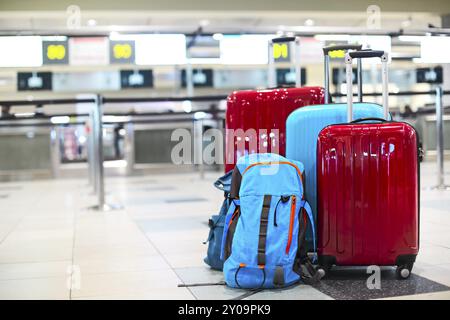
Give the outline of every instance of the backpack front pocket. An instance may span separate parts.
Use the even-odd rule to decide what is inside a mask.
[[[295,241],[298,228],[297,223],[297,211],[298,195],[279,195],[271,197],[273,198],[271,205],[269,224],[267,231],[267,237],[265,251],[267,261],[266,265],[271,267],[289,264],[289,260],[291,249],[296,245],[296,241]]]

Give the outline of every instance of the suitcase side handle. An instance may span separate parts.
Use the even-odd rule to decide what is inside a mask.
[[[329,54],[330,52],[344,50],[344,51],[355,50],[361,50],[363,45],[353,44],[344,44],[342,45],[338,45],[328,46],[323,48],[324,56],[324,62],[325,86],[324,84],[325,89],[325,93],[324,100],[325,104],[330,103],[330,92],[329,88],[330,84],[330,59]],[[362,64],[358,63],[357,74],[358,74],[357,78],[358,88],[358,101],[362,103],[362,70],[361,65]]]
[[[367,118],[362,118],[355,120],[354,120],[349,123],[358,123],[368,121],[372,121],[385,122],[389,122],[388,120],[381,118],[373,117],[369,117]]]
[[[360,50],[362,51],[347,52],[345,57],[346,69],[347,105],[347,116],[348,122],[352,122],[353,114],[353,75],[352,66],[353,58],[358,59],[358,66],[360,66],[361,60],[365,58],[371,58],[376,57],[380,58],[382,65],[382,89],[383,107],[384,119],[389,119],[388,92],[388,53],[380,50]],[[362,96],[362,92],[360,91],[360,95]]]
[[[295,87],[301,87],[301,76],[300,53],[300,37],[296,36],[280,37],[274,38],[269,40],[268,53],[269,60],[268,61],[268,87],[277,87],[276,71],[275,67],[274,48],[274,44],[279,45],[283,43],[288,45],[293,55],[293,60],[295,67]]]

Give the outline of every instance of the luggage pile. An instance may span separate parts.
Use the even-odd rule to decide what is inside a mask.
[[[257,134],[258,142],[251,144],[253,137],[226,138],[226,156],[234,161],[226,166],[228,182],[221,214],[212,218],[208,256],[204,261],[219,270],[223,268],[225,282],[229,287],[254,289],[285,287],[301,281],[306,283],[316,281],[327,274],[332,266],[396,266],[399,279],[408,279],[419,249],[419,151],[418,136],[414,128],[408,123],[392,121],[388,108],[388,56],[384,51],[361,50],[361,46],[345,45],[324,48],[325,64],[325,90],[319,87],[285,88],[235,92],[229,96],[226,123],[226,129],[278,130],[279,136]],[[382,63],[383,105],[362,102],[361,59],[378,58]],[[347,103],[329,103],[329,53],[337,50],[346,50],[345,58],[347,86]],[[352,61],[358,59],[358,103],[353,102],[353,76]],[[283,38],[274,41],[294,41],[298,44],[298,38]],[[243,150],[235,150],[242,140]]]

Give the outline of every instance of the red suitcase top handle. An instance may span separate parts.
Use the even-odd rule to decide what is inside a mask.
[[[382,58],[385,53],[384,51],[376,50],[361,50],[359,51],[349,52],[348,55],[352,58],[360,58],[358,59],[367,58]]]
[[[389,121],[387,120],[382,118],[372,117],[368,117],[366,118],[362,118],[355,120],[354,120],[349,123],[359,123],[369,121],[387,122]]]

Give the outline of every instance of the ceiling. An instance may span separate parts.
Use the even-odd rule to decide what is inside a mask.
[[[245,12],[201,11],[196,12],[178,11],[171,12],[161,11],[103,11],[81,10],[74,21],[74,11],[37,11],[32,13],[21,11],[0,11],[0,33],[17,34],[33,33],[38,34],[85,34],[108,33],[112,31],[125,32],[173,32],[190,33],[194,32],[201,26],[204,33],[222,32],[227,33],[241,32],[252,33],[273,33],[279,31],[309,31],[316,33],[329,31],[335,33],[349,33],[353,31],[367,30],[370,19],[365,11],[361,12],[343,12],[338,15],[331,11],[310,11],[294,12],[274,11],[270,12],[264,11]],[[380,16],[380,32],[387,32],[387,30],[415,30],[427,28],[429,24],[439,27],[441,26],[441,18],[437,13],[405,12],[382,12]],[[368,30],[374,32],[378,30]]]
[[[318,0],[280,0],[274,1],[252,0],[229,0],[225,1],[221,0],[191,0],[187,1],[173,0],[80,0],[75,1],[71,0],[16,0],[14,1],[0,1],[0,11],[62,11],[70,5],[76,4],[83,10],[112,10],[127,11],[131,10],[146,11],[231,11],[235,12],[244,11],[250,12],[261,11],[271,12],[274,11],[298,12],[309,11],[324,11],[365,12],[368,6],[374,4],[378,5],[383,12],[429,12],[441,14],[450,14],[450,2],[447,0],[377,0],[342,0],[338,1]]]
[[[380,27],[382,31],[405,29],[410,30],[425,29],[430,24],[437,27],[441,26],[441,16],[450,15],[450,0],[375,0],[342,0],[338,1],[320,0],[279,0],[275,1],[253,0],[133,0],[76,0],[16,0],[14,1],[0,1],[0,34],[18,34],[23,33],[46,34],[104,34],[112,31],[127,32],[173,32],[192,33],[201,25],[204,32],[247,32],[261,33],[287,30],[300,32],[310,30],[314,33],[319,28],[326,28],[331,31],[346,33],[356,29],[367,30],[367,22],[378,15],[371,12],[370,6],[375,2],[379,9]]]

